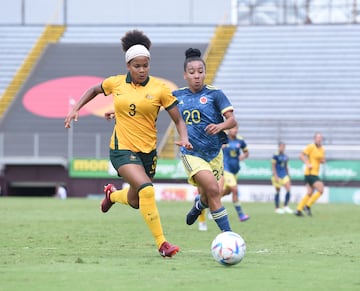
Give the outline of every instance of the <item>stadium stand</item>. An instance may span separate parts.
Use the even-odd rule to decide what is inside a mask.
[[[0,95],[1,97],[6,88],[10,83],[15,75],[17,71],[25,59],[40,36],[44,28],[43,26],[0,26],[0,37],[2,41],[0,43],[0,61],[1,65],[0,86]]]
[[[304,144],[311,142],[313,133],[320,130],[325,136],[330,158],[360,158],[360,152],[355,148],[360,139],[360,101],[359,97],[360,83],[355,80],[360,80],[360,45],[359,41],[360,31],[358,25],[303,25],[301,26],[239,26],[215,78],[214,84],[223,90],[231,99],[236,109],[237,118],[240,124],[240,132],[253,147],[252,158],[268,157],[272,149],[276,149],[277,142],[281,140],[292,146],[294,155],[298,153]]]
[[[141,25],[139,26],[69,26],[60,41],[60,43],[99,43],[103,44],[110,43],[108,44],[120,43],[120,39],[128,30],[138,29],[144,31],[149,37],[154,45],[166,43],[166,44],[193,43],[208,43],[213,35],[216,26],[214,25],[168,25]]]

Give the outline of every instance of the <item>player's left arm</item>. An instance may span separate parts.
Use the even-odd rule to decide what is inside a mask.
[[[239,160],[242,161],[248,158],[249,156],[249,152],[246,148],[246,150],[243,150],[241,155],[239,156]]]
[[[235,127],[237,124],[235,117],[233,113],[233,110],[228,110],[230,111],[226,111],[223,115],[225,118],[226,119],[222,122],[218,124],[214,124],[212,123],[206,126],[205,130],[207,134],[214,135],[219,133],[222,131]]]

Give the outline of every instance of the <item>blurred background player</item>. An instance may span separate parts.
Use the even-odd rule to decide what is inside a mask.
[[[179,251],[179,247],[168,242],[163,232],[161,221],[155,198],[155,192],[152,182],[156,170],[157,156],[156,145],[157,141],[156,122],[160,107],[164,107],[174,123],[181,139],[175,144],[191,149],[192,147],[188,140],[186,127],[177,107],[178,101],[171,93],[170,89],[162,81],[149,75],[150,69],[150,53],[151,41],[142,31],[133,30],[126,33],[121,40],[127,68],[127,74],[108,77],[101,83],[89,88],[75,105],[65,120],[65,127],[70,128],[71,121],[78,119],[79,111],[83,106],[100,94],[113,95],[114,113],[105,113],[106,118],[116,117],[113,133],[110,142],[110,159],[119,176],[123,178],[130,186],[118,191],[113,184],[109,184],[104,187],[105,196],[101,203],[101,211],[105,213],[117,202],[139,210],[144,220],[152,234],[161,257],[171,257]]]
[[[278,152],[273,155],[272,160],[272,176],[271,180],[276,192],[274,197],[275,209],[275,213],[279,214],[288,213],[293,213],[292,209],[288,205],[290,201],[291,194],[290,193],[291,185],[291,181],[288,168],[288,163],[289,159],[285,152],[285,143],[280,142],[278,146]],[[280,193],[281,187],[285,187],[286,193],[283,208],[280,207]]]
[[[221,90],[209,85],[205,85],[206,69],[206,65],[204,61],[201,57],[201,52],[197,49],[190,48],[185,52],[184,71],[184,78],[187,82],[188,86],[172,92],[179,100],[179,110],[186,124],[190,141],[193,146],[192,150],[181,147],[181,156],[184,168],[188,176],[188,182],[198,188],[200,194],[195,197],[194,205],[188,213],[186,217],[186,223],[191,226],[197,219],[203,209],[209,208],[212,216],[221,231],[231,231],[230,225],[227,212],[221,201],[222,194],[219,188],[218,181],[223,174],[223,161],[222,144],[226,143],[227,138],[224,131],[237,125],[233,112],[233,107],[226,95]]]
[[[232,192],[232,201],[240,221],[247,221],[250,217],[242,211],[242,208],[239,201],[239,197],[237,181],[237,175],[240,170],[240,162],[248,158],[249,157],[249,153],[246,142],[242,136],[238,135],[238,128],[237,126],[230,129],[228,133],[228,143],[223,145],[224,165],[224,178],[220,182],[220,189],[222,189],[222,196],[228,195]]]
[[[300,155],[300,159],[305,165],[305,177],[304,177],[306,189],[306,194],[299,203],[295,215],[299,216],[303,216],[303,210],[310,216],[312,216],[311,207],[323,193],[324,189],[324,185],[319,176],[320,168],[321,164],[325,163],[325,150],[322,144],[323,140],[323,137],[321,133],[315,133],[314,138],[314,143],[308,144]]]
[[[55,193],[54,197],[64,200],[65,199],[67,199],[67,190],[65,186],[61,184],[57,184],[55,188]]]

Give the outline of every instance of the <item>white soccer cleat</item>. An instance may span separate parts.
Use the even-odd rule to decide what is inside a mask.
[[[278,209],[275,209],[275,213],[280,214],[284,214],[284,212],[285,214],[284,209],[280,208],[276,208]]]
[[[199,231],[207,231],[207,223],[205,222],[199,222],[199,223],[198,227]]]
[[[289,207],[287,206],[283,208],[284,212],[289,214],[293,214],[293,210]]]

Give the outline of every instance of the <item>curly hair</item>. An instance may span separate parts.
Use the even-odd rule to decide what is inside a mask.
[[[129,31],[121,38],[122,48],[125,53],[131,46],[139,44],[145,46],[149,51],[151,46],[151,42],[150,40],[142,31],[138,30],[134,29],[136,30]]]

